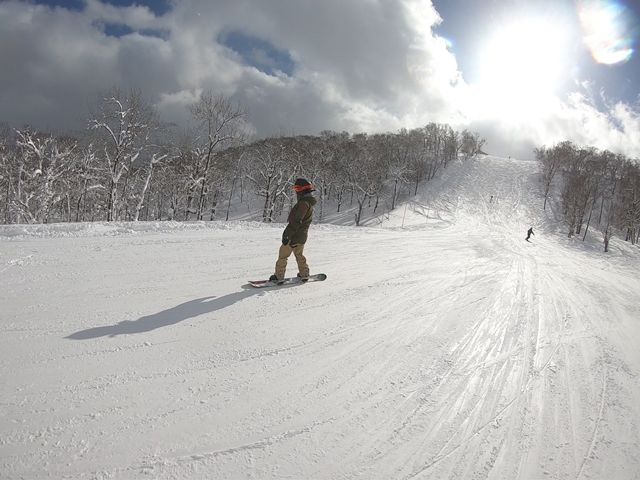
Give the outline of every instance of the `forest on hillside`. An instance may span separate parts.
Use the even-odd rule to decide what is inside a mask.
[[[5,224],[62,222],[166,220],[180,221],[229,219],[231,205],[260,205],[262,222],[277,220],[293,202],[292,181],[301,175],[316,185],[318,201],[316,220],[321,223],[329,208],[339,212],[345,207],[354,208],[354,225],[360,225],[365,209],[376,215],[395,209],[398,199],[417,194],[420,184],[433,179],[454,160],[470,160],[482,152],[485,140],[476,133],[455,130],[448,124],[431,123],[421,128],[374,134],[326,131],[316,135],[281,136],[258,139],[250,137],[246,112],[228,98],[208,92],[190,107],[191,125],[186,129],[164,124],[139,90],[124,91],[115,88],[99,99],[82,133],[73,135],[50,134],[27,127],[16,129],[0,127],[0,222]],[[569,237],[581,235],[583,240],[591,228],[603,233],[605,252],[615,231],[634,245],[640,240],[640,168],[637,162],[620,154],[565,142],[534,150],[540,165],[544,196],[542,209],[547,209],[551,197],[561,207],[560,216],[566,224]]]
[[[358,225],[365,207],[378,211],[382,199],[387,209],[393,209],[401,192],[416,192],[420,183],[432,179],[451,161],[460,157],[471,158],[481,151],[484,140],[474,133],[454,131],[449,125],[432,123],[424,127],[392,133],[372,134],[327,131],[315,136],[306,135],[251,139],[247,134],[246,114],[228,98],[205,93],[191,108],[192,128],[184,132],[164,125],[139,91],[122,92],[116,89],[101,99],[83,134],[74,136],[53,135],[28,128],[13,130],[6,127],[0,133],[0,201],[3,223],[165,220],[178,221],[228,219],[231,202],[244,202],[250,196],[259,198],[264,222],[271,222],[292,200],[291,184],[297,176],[305,176],[314,183],[318,192],[318,222],[322,219],[327,199],[339,212],[345,203],[357,206],[354,221]]]
[[[566,224],[568,236],[581,236],[584,241],[591,226],[596,228],[603,233],[604,251],[608,251],[610,240],[616,230],[620,232],[625,241],[637,244],[640,239],[640,166],[637,161],[606,150],[599,150],[593,147],[577,146],[567,140],[551,147],[539,147],[535,152],[541,167],[544,192],[543,210],[547,208],[549,197],[555,198],[561,207],[561,217]]]

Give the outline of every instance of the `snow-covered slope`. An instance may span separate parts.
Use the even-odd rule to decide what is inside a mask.
[[[412,202],[364,228],[313,225],[306,253],[313,271],[329,274],[326,282],[264,290],[246,288],[245,281],[271,274],[282,226],[244,223],[2,227],[0,237],[0,478],[158,478],[441,479],[638,478],[640,467],[640,289],[638,252],[617,244],[610,255],[557,235],[554,223],[542,216],[535,164],[491,157],[472,163],[453,165]],[[536,232],[531,244],[523,240],[530,225]]]

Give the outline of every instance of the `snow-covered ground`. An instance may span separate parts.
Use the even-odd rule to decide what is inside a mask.
[[[535,163],[490,157],[451,167],[417,199],[364,228],[314,224],[306,251],[312,270],[328,274],[326,282],[259,290],[245,287],[246,281],[272,274],[282,226],[253,223],[8,226],[0,228],[0,478],[315,479],[640,479],[640,256],[637,249],[614,239],[611,254],[602,254],[600,244],[567,239],[557,224],[543,216]],[[530,244],[523,237],[532,224],[536,233]]]

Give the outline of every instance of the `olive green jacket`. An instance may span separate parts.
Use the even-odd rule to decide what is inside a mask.
[[[283,233],[282,240],[283,244],[297,245],[306,243],[309,226],[312,222],[313,208],[316,203],[316,200],[311,193],[306,193],[298,196],[298,200],[291,210],[288,217],[288,224]]]

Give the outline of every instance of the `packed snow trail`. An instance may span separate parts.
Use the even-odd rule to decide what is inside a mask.
[[[638,252],[619,243],[609,255],[557,236],[554,225],[541,214],[535,164],[490,158],[451,167],[403,212],[402,207],[382,223],[382,228],[355,228],[313,225],[306,253],[313,271],[329,274],[327,282],[260,290],[241,287],[250,278],[271,273],[282,227],[247,223],[196,225],[152,224],[146,233],[137,225],[70,227],[32,227],[41,236],[9,236],[29,227],[5,227],[0,242],[0,399],[0,478],[144,478],[483,479],[594,478],[635,479],[640,471],[640,348],[640,289]],[[537,232],[531,244],[523,241],[529,225]]]

